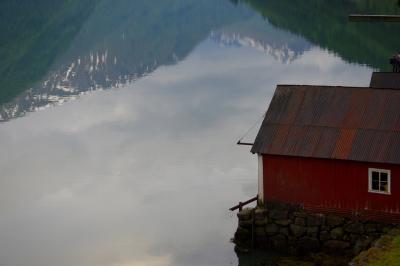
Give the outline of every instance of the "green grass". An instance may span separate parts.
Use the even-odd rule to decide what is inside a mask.
[[[369,266],[386,266],[391,265],[395,266],[399,265],[400,266],[400,236],[396,236],[391,242],[386,249],[384,249],[377,251],[374,255],[374,257],[368,265]]]
[[[354,259],[354,266],[400,266],[400,229],[394,229],[389,232],[378,240],[374,246],[368,250],[361,253]]]

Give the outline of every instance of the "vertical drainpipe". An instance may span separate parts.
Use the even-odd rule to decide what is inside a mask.
[[[264,187],[263,182],[264,184],[263,175],[263,156],[260,154],[258,154],[258,205],[264,206]]]

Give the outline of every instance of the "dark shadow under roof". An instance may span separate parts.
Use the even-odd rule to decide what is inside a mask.
[[[279,85],[276,90],[252,149],[252,153],[320,158],[352,160],[357,161],[385,163],[400,164],[400,90],[386,89],[377,89],[365,87],[347,87],[288,85]]]

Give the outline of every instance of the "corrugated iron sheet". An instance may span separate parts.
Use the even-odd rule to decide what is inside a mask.
[[[355,87],[311,86],[295,85],[278,85],[265,118],[252,148],[253,153],[293,156],[361,161],[385,163],[400,164],[400,90],[391,89]]]
[[[375,220],[390,221],[395,218],[400,222],[400,180],[396,177],[400,176],[400,165],[376,163],[367,163],[344,160],[335,160],[276,155],[263,155],[263,185],[264,199],[267,204],[271,202],[278,202],[299,205],[314,212],[333,212],[341,214],[357,215],[361,218],[364,217],[370,220]],[[391,171],[391,196],[381,194],[368,192],[368,168],[387,169]],[[352,131],[342,132],[339,138],[347,141],[352,138]],[[336,151],[340,154],[342,151],[339,147]]]
[[[400,89],[400,73],[392,72],[373,72],[371,80],[370,87],[375,88],[391,88]]]

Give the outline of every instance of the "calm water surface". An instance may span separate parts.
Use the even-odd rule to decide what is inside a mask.
[[[228,208],[255,195],[257,191],[257,161],[248,148],[236,146],[236,141],[266,111],[276,84],[368,85],[371,72],[380,67],[379,63],[368,66],[356,56],[349,59],[342,50],[335,50],[291,29],[270,23],[250,3],[235,5],[225,0],[179,1],[105,1],[70,2],[65,9],[65,13],[58,14],[54,27],[38,23],[36,31],[43,35],[20,49],[20,58],[8,57],[9,67],[1,83],[2,95],[0,134],[0,266],[95,266],[238,265],[238,259],[230,242],[236,228],[237,218]],[[62,36],[62,45],[49,47],[55,32]],[[45,5],[39,14],[43,19],[47,15]],[[64,34],[63,29],[72,23],[77,24]],[[251,142],[257,128],[245,139]],[[1,54],[10,54],[6,44]],[[277,256],[271,253],[269,261],[273,262]],[[13,77],[19,88],[10,83]]]

